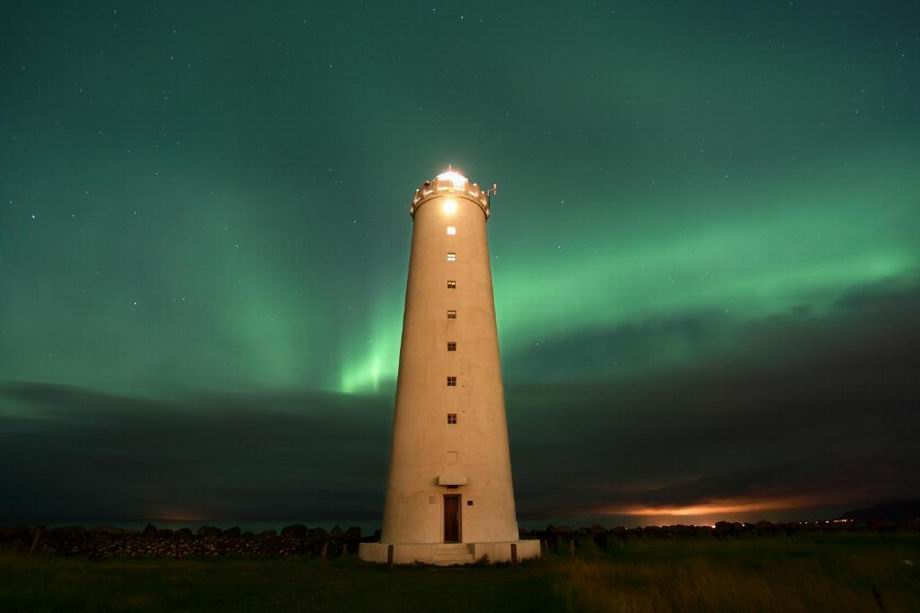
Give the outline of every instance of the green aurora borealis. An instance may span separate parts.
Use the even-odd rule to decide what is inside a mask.
[[[411,224],[407,209],[414,188],[450,164],[481,184],[499,183],[489,227],[498,320],[512,431],[525,420],[532,384],[563,390],[569,420],[589,420],[594,390],[740,364],[755,369],[812,357],[821,364],[822,344],[752,343],[751,329],[819,327],[823,336],[858,345],[867,320],[840,314],[842,300],[869,287],[914,296],[920,263],[920,16],[913,3],[710,3],[693,11],[683,2],[483,3],[43,3],[11,2],[0,8],[0,381],[168,401],[195,394],[310,395],[347,403],[356,396],[355,415],[377,411],[379,448],[384,449],[397,363]],[[700,477],[704,469],[677,476],[660,467],[635,479],[651,488]],[[566,511],[567,503],[527,500],[537,486],[524,485],[521,511],[547,515]],[[518,448],[513,440],[516,478],[530,484],[546,479]],[[10,394],[0,413],[22,419],[31,409]],[[871,496],[898,496],[910,489],[897,479]],[[761,496],[743,487],[714,497]],[[817,441],[827,451],[859,442]],[[594,508],[608,499],[598,494],[582,506]],[[607,415],[629,411],[614,399]],[[917,361],[897,367],[914,375]],[[830,369],[827,381],[850,376]]]

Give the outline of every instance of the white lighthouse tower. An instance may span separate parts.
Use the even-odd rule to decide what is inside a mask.
[[[409,213],[414,221],[399,366],[390,464],[381,542],[360,544],[360,558],[373,562],[455,564],[470,563],[485,557],[494,562],[539,557],[539,540],[520,540],[515,509],[486,226],[490,213],[489,193],[451,169],[424,183],[415,193]]]

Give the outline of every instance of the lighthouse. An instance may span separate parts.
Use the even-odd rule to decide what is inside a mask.
[[[487,234],[491,192],[450,169],[417,188],[409,210],[413,227],[393,426],[391,455],[380,543],[361,543],[359,556],[366,561],[397,563],[466,564],[485,558],[493,562],[518,560],[540,556],[539,540],[520,540],[516,517]]]

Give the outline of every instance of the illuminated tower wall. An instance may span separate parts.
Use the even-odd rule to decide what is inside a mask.
[[[453,170],[424,183],[416,192],[409,211],[414,221],[399,367],[390,464],[381,543],[362,545],[361,558],[373,561],[448,563],[469,563],[486,555],[492,561],[539,556],[539,541],[520,541],[516,519],[486,226],[491,212],[488,194]]]

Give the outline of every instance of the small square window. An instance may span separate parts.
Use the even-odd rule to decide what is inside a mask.
[[[457,377],[455,376],[448,376],[447,379],[447,386],[457,386]]]
[[[447,313],[447,319],[457,319],[457,314],[456,310],[448,310]]]
[[[472,506],[474,505],[474,501],[472,499],[468,499],[470,500],[467,500],[467,506]]]
[[[447,255],[447,261],[450,262],[455,262],[457,258],[456,253],[452,252],[448,252]]]
[[[446,231],[447,235],[452,235],[450,236],[456,235],[456,227],[454,226],[447,226]]]
[[[453,425],[457,424],[457,414],[455,413],[448,413],[447,416],[447,423],[449,424],[453,424]]]
[[[450,289],[456,289],[456,281],[454,280],[448,280],[447,283],[447,288]]]
[[[448,341],[447,344],[447,351],[451,352],[455,352],[457,349],[457,343],[454,341]]]

